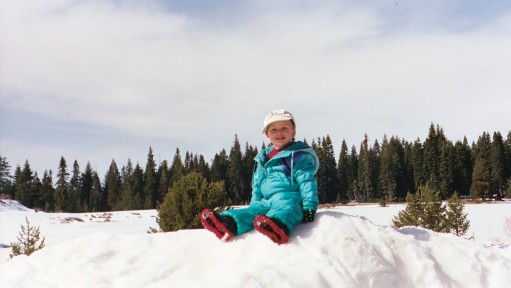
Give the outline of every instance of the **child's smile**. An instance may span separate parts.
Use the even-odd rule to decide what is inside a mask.
[[[294,139],[296,132],[293,122],[289,120],[282,120],[284,121],[279,121],[271,123],[268,127],[267,136],[272,144],[277,148],[280,149],[284,148]]]

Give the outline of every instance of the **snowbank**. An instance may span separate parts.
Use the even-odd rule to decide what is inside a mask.
[[[30,256],[19,256],[9,261],[0,263],[0,286],[5,287],[247,287],[506,287],[511,281],[511,260],[496,248],[486,248],[479,244],[452,236],[411,227],[396,230],[375,224],[364,217],[353,216],[334,210],[321,210],[315,222],[298,226],[288,244],[279,246],[254,231],[246,234],[228,243],[220,242],[207,230],[185,230],[169,233],[148,234],[143,231],[136,232],[125,229],[107,231],[103,225],[110,225],[121,222],[136,223],[129,213],[120,216],[116,215],[111,223],[92,222],[63,224],[51,224],[60,227],[83,227],[86,232],[50,245]],[[154,212],[140,212],[140,217],[154,222]],[[20,212],[0,212],[0,214],[28,214]],[[52,214],[34,213],[40,215],[40,219]],[[132,229],[139,229],[142,225],[132,224]],[[94,233],[89,225],[98,227]],[[0,223],[7,220],[1,217]]]

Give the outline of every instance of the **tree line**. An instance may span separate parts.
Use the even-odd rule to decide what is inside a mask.
[[[319,203],[378,202],[391,202],[404,201],[408,192],[414,194],[421,186],[426,185],[439,192],[442,199],[448,199],[456,192],[462,197],[469,197],[498,200],[507,195],[511,196],[511,130],[505,139],[500,132],[484,133],[474,142],[469,144],[466,138],[454,142],[447,139],[441,127],[431,124],[427,138],[422,142],[419,138],[412,142],[393,136],[370,142],[366,134],[358,148],[354,145],[350,147],[342,140],[340,152],[336,157],[330,136],[313,139],[309,145],[315,150],[320,161],[320,165],[317,176]],[[17,200],[28,207],[51,211],[79,212],[121,210],[154,209],[161,203],[166,195],[180,178],[193,172],[199,174],[209,183],[221,182],[226,196],[223,201],[226,206],[247,204],[251,196],[251,179],[254,166],[253,160],[259,149],[246,143],[243,150],[236,134],[230,151],[223,149],[208,163],[202,155],[186,152],[183,158],[178,147],[171,163],[165,160],[157,164],[150,146],[145,167],[132,163],[130,159],[121,167],[113,159],[102,181],[88,162],[83,172],[75,159],[71,167],[62,156],[55,177],[52,170],[45,170],[42,178],[32,170],[28,161],[22,167],[18,164],[12,176],[7,158],[0,155],[0,196]],[[261,149],[267,148],[262,144]]]

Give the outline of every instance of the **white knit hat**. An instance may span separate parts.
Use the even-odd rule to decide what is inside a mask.
[[[294,126],[296,127],[295,119],[291,113],[283,109],[278,109],[269,113],[265,118],[263,124],[263,129],[261,133],[266,134],[268,126],[272,123],[275,122],[280,121],[291,120]]]

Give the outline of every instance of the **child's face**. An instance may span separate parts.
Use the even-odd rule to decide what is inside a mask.
[[[284,120],[282,121],[278,121],[271,123],[268,127],[266,135],[272,144],[276,147],[280,149],[287,146],[295,137],[296,131],[292,121],[290,120]]]

